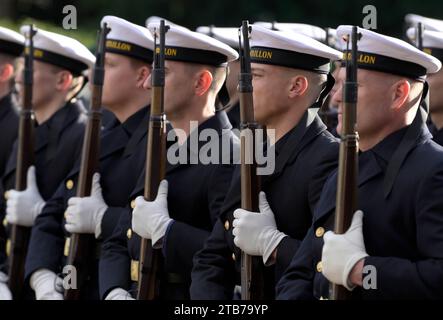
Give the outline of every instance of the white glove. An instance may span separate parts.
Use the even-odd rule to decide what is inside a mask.
[[[8,278],[8,276],[2,272],[0,272],[0,300],[12,300],[12,295],[10,290],[7,284]]]
[[[10,190],[6,193],[8,194],[6,216],[8,223],[28,227],[32,227],[36,218],[44,207],[45,203],[39,192],[35,175],[35,166],[29,166],[27,174],[27,188],[23,191]]]
[[[168,193],[168,184],[167,180],[162,180],[159,186],[156,199],[152,202],[145,201],[143,197],[140,196],[136,198],[132,218],[132,230],[143,238],[152,240],[153,247],[158,249],[162,247],[162,240],[169,224],[172,220],[169,216],[167,199]]]
[[[329,231],[324,234],[324,244],[322,252],[322,274],[331,282],[346,287],[349,291],[353,290],[356,287],[350,283],[348,278],[351,271],[355,264],[360,260],[368,256],[365,249],[362,228],[363,211],[359,210],[354,213],[351,225],[345,233],[339,235]]]
[[[100,173],[95,173],[92,180],[91,195],[88,197],[73,197],[68,200],[68,207],[65,216],[66,221],[65,228],[69,233],[80,233],[95,234],[95,238],[99,238],[101,234],[101,225],[102,219],[108,207],[105,202],[102,195],[102,190],[100,184]]]
[[[106,296],[105,300],[135,300],[130,294],[129,292],[121,288],[116,288],[109,292],[110,293]]]
[[[56,289],[60,287],[63,280],[60,278],[53,272],[47,269],[39,269],[33,273],[30,279],[30,284],[31,288],[35,291],[36,299],[39,300],[63,300],[63,294]]]
[[[255,256],[262,256],[265,265],[270,265],[275,261],[268,261],[277,246],[286,235],[278,230],[277,229],[274,215],[268,203],[264,192],[260,192],[259,197],[259,207],[260,213],[252,212],[242,209],[237,209],[234,211],[233,232],[235,245],[247,254]]]

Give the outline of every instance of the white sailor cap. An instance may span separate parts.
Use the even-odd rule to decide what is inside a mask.
[[[227,62],[228,62],[238,59],[238,54],[235,50],[224,43],[201,33],[194,32],[188,29],[172,24],[166,34],[165,41],[165,59],[186,62],[210,65],[213,66],[225,66]],[[152,33],[159,29],[159,23],[153,23],[148,26]]]
[[[132,23],[116,16],[104,16],[101,21],[101,26],[103,27],[105,23],[111,30],[107,35],[106,46],[106,52],[114,53],[124,55],[133,58],[141,60],[148,63],[152,63],[153,57],[154,40],[150,32],[147,28]]]
[[[423,28],[434,31],[443,31],[443,20],[433,19],[434,18],[429,18],[415,14],[407,14],[405,17],[405,21],[409,26],[414,27],[415,27],[420,23],[422,24]]]
[[[426,29],[422,31],[422,46],[423,46],[422,50],[426,53],[430,54],[438,59],[443,62],[443,31],[439,32],[440,31],[431,31]],[[414,42],[416,41],[417,33],[417,28],[409,28],[407,31],[407,35],[410,40]]]
[[[20,56],[23,51],[24,47],[24,43],[25,39],[21,34],[6,28],[0,26],[0,53],[8,54],[14,56]]]
[[[318,41],[322,42],[326,42],[326,38],[327,34],[326,30],[320,27],[308,24],[298,23],[290,23],[268,22],[259,22],[254,22],[254,25],[258,25],[266,28],[277,31],[292,31],[303,34]]]
[[[421,51],[403,40],[387,36],[362,28],[358,28],[361,37],[357,44],[358,48],[358,57],[357,62],[359,68],[372,70],[399,75],[418,80],[423,80],[427,74],[437,72],[441,67],[441,62],[434,57]],[[347,25],[338,26],[337,33],[339,37],[343,38],[351,34],[353,26]],[[344,50],[343,60],[350,59],[350,52]]]
[[[238,50],[239,48],[239,28],[227,27],[202,26],[201,26],[196,29],[196,33],[197,32],[207,35],[216,39]]]
[[[341,58],[342,53],[318,41],[299,33],[284,31],[275,31],[256,25],[251,26],[250,50],[251,62],[258,63],[276,65],[292,68],[307,70],[327,74],[330,70],[330,62]]]
[[[179,25],[169,20],[163,18],[159,16],[151,16],[146,19],[145,24],[147,26],[150,24],[159,24],[161,20],[165,20],[165,25],[173,26],[171,25],[178,26],[184,28],[186,27],[184,27]]]
[[[83,71],[91,67],[95,62],[95,57],[88,49],[88,48],[78,41],[72,38],[66,36],[36,28],[36,32],[33,38],[34,54],[34,59],[38,60],[69,70],[75,75],[81,75]],[[20,30],[25,37],[30,33],[30,25],[23,25]]]

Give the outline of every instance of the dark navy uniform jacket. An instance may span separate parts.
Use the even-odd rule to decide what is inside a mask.
[[[11,153],[13,145],[18,135],[18,124],[19,122],[18,111],[14,104],[10,93],[4,97],[0,99],[0,128],[1,132],[0,137],[0,177],[3,176],[7,161]]]
[[[125,206],[130,193],[134,188],[140,173],[145,163],[147,134],[148,128],[149,110],[146,106],[134,114],[121,124],[114,118],[102,132],[100,144],[99,171],[101,175],[100,183],[104,200],[109,207],[103,216],[101,228],[102,232],[97,244],[97,251],[100,249],[101,239],[106,239],[112,232],[119,218],[121,208]],[[64,266],[69,246],[69,240],[65,241],[65,237],[69,237],[69,233],[64,230],[65,221],[64,216],[69,198],[76,196],[76,189],[80,165],[79,160],[73,170],[65,176],[65,180],[60,185],[53,197],[49,200],[36,220],[34,225],[25,267],[25,278],[27,279],[38,269],[45,268],[57,273],[61,272]],[[83,298],[98,299],[98,269],[94,269],[90,277],[90,281],[86,283]]]
[[[74,103],[68,103],[60,109],[49,119],[35,128],[35,143],[34,148],[37,185],[42,198],[46,201],[51,197],[65,177],[74,166],[77,159],[81,153],[82,143],[86,120],[85,110],[82,104],[78,101]],[[15,175],[17,151],[17,142],[16,141],[2,179],[4,191],[15,188]],[[5,247],[2,245],[0,263],[6,269],[5,260]],[[0,209],[3,213],[6,207],[6,202],[3,195],[0,200]],[[3,224],[0,228],[4,228]]]
[[[275,265],[265,268],[265,280],[268,291],[267,297],[274,296],[275,283],[289,264],[311,224],[314,208],[319,198],[322,187],[329,174],[336,168],[338,159],[338,142],[328,131],[314,110],[308,110],[296,126],[275,144],[276,158],[275,170],[273,174],[261,177],[262,183],[262,188],[273,211],[278,229],[288,235],[279,244],[277,250],[277,257]],[[234,286],[240,283],[240,251],[234,244],[232,230],[233,214],[234,210],[241,207],[240,174],[237,170],[220,217],[217,222],[211,235],[206,242],[204,248],[195,255],[192,274],[191,299],[232,299]]]
[[[0,178],[3,176],[6,165],[12,151],[13,145],[18,135],[18,124],[19,122],[18,111],[13,104],[11,94],[10,94],[0,99]],[[5,251],[6,239],[7,237],[5,228],[0,227],[0,250],[0,263],[6,260]],[[5,209],[4,206],[0,208],[0,221],[3,221],[5,216]],[[0,180],[0,197],[2,200],[5,191],[2,185],[1,178]]]
[[[428,124],[429,130],[433,136],[433,140],[438,144],[442,146],[443,146],[443,128],[441,129],[437,129],[437,128],[430,120]]]
[[[424,124],[419,130],[418,138],[401,166],[390,192],[386,198],[382,187],[387,165],[407,129],[404,128],[390,135],[370,150],[360,154],[359,159],[358,192],[358,208],[364,211],[363,226],[363,233],[366,250],[369,256],[365,260],[365,266],[375,266],[377,289],[354,289],[352,296],[357,299],[443,299],[443,149],[432,141],[428,130]],[[333,223],[336,199],[337,174],[333,174],[327,182],[316,210],[313,224],[291,264],[277,286],[277,299],[308,299],[328,297],[328,282],[322,274],[321,258],[324,232],[333,229]]]
[[[170,217],[175,221],[169,226],[163,241],[163,246],[162,250],[164,258],[160,290],[160,299],[189,299],[190,274],[192,267],[192,260],[195,253],[202,248],[205,240],[209,235],[218,216],[232,177],[234,166],[233,162],[234,148],[238,151],[239,146],[238,139],[231,131],[232,127],[224,111],[221,111],[198,126],[199,133],[206,129],[214,129],[221,141],[225,141],[230,149],[220,152],[221,157],[226,156],[228,161],[221,164],[205,164],[199,161],[194,164],[184,163],[172,164],[167,161],[166,178],[169,182],[168,197],[168,209]],[[104,243],[100,263],[100,295],[104,299],[111,290],[118,287],[130,291],[134,296],[138,272],[138,263],[140,251],[140,237],[131,230],[132,210],[128,207],[115,230],[114,235]],[[138,196],[143,194],[144,186],[144,173],[140,183],[131,196],[131,203]],[[188,136],[188,143],[181,148],[187,148],[189,154],[196,151],[191,151]],[[198,151],[202,152],[205,142],[198,144]]]

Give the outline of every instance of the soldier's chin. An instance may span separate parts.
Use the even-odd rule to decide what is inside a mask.
[[[341,135],[342,127],[341,121],[339,121],[336,127],[336,130],[339,135]]]

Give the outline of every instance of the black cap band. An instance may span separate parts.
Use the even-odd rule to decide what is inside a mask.
[[[287,50],[264,47],[251,47],[250,54],[252,64],[253,63],[267,64],[311,71],[324,74],[328,74],[330,69],[330,60],[326,58],[316,56]]]
[[[441,48],[425,47],[427,48],[423,48],[423,50],[424,52],[429,54],[440,60],[442,63],[443,61],[443,49]]]
[[[14,42],[13,42],[0,39],[0,53],[3,53],[18,57],[19,56],[22,54],[24,47],[25,46]]]
[[[357,59],[358,68],[371,70],[383,72],[406,77],[421,81],[424,81],[427,71],[424,67],[415,63],[409,62],[386,56],[372,53],[363,52],[359,51]],[[343,56],[342,65],[344,65],[346,60],[349,60],[351,57],[351,51],[344,51]]]
[[[119,40],[109,39],[106,42],[106,52],[114,53],[128,56],[132,58],[138,59],[148,63],[153,63],[153,51],[144,47],[128,42],[123,41]]]
[[[217,67],[221,67],[226,66],[227,62],[227,56],[217,52],[206,50],[197,49],[180,47],[170,46],[165,46],[165,59],[168,60],[186,62],[208,65]]]
[[[48,51],[38,48],[34,48],[34,59],[51,64],[70,71],[70,72],[79,77],[84,70],[88,69],[88,65],[82,62],[62,55]],[[25,48],[25,52],[27,52],[27,48]]]

